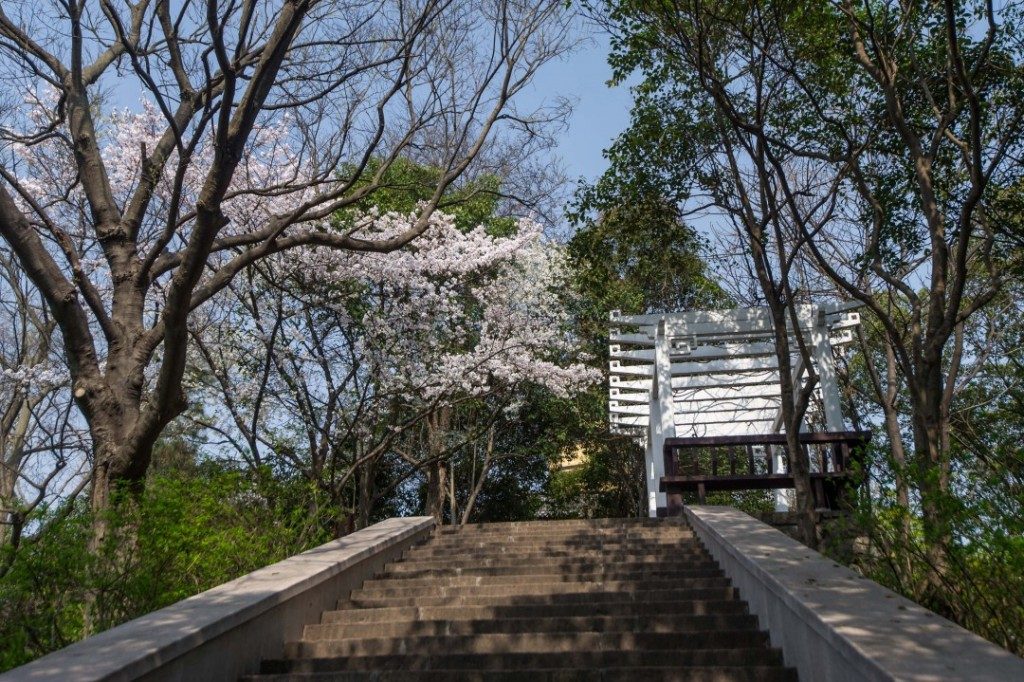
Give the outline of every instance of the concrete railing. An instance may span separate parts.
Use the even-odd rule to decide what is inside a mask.
[[[953,680],[991,681],[1024,680],[1024,660],[815,552],[777,530],[733,508],[716,506],[686,507],[686,513],[696,533],[758,617],[762,628],[768,629],[773,646],[781,648],[787,665],[797,668],[801,681],[908,680],[924,681]]]
[[[393,518],[285,560],[96,635],[0,676],[0,682],[91,682],[123,680],[176,681],[236,680],[242,674],[256,672],[262,659],[282,656],[286,641],[298,639],[304,625],[319,621],[321,612],[335,608],[336,602],[418,541],[426,538],[435,524],[432,517]]]

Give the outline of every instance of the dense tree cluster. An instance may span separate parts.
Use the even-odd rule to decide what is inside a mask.
[[[1024,365],[1019,357],[1024,339],[1024,172],[1024,12],[1018,3],[701,0],[591,0],[585,12],[612,35],[612,80],[636,79],[631,123],[606,152],[608,171],[580,189],[566,211],[573,230],[561,244],[545,228],[566,184],[545,163],[552,133],[565,119],[563,102],[528,111],[520,100],[539,68],[573,49],[573,13],[561,2],[429,0],[191,2],[64,0],[0,5],[0,477],[0,669],[16,665],[74,640],[388,516],[423,512],[446,524],[545,517],[634,516],[645,511],[642,448],[607,429],[608,311],[643,312],[767,305],[780,331],[802,302],[859,304],[864,319],[855,351],[838,356],[849,424],[875,433],[843,537],[859,541],[835,546],[818,536],[798,448],[791,447],[804,540],[1014,651],[1024,652]],[[815,376],[794,383],[790,366],[807,345],[778,333],[785,432],[795,434],[814,395]],[[753,493],[726,499],[754,512],[771,508],[768,495]]]
[[[645,195],[662,196],[712,239],[717,279],[739,302],[768,306],[779,330],[802,302],[834,302],[858,304],[864,321],[858,352],[844,360],[851,425],[875,430],[875,446],[865,469],[858,529],[869,543],[853,560],[880,580],[1018,652],[1023,650],[1020,448],[1003,439],[1017,430],[1019,418],[1006,409],[1017,393],[1021,263],[1020,200],[1024,174],[1024,46],[1020,3],[811,2],[610,0],[588,4],[591,15],[612,34],[614,79],[638,77],[631,125],[609,149],[610,170],[580,195],[580,212],[600,212]],[[791,435],[801,422],[816,378],[810,374],[803,388],[788,383],[790,358],[807,352],[777,333],[785,428]],[[789,448],[805,542],[817,543],[799,448]]]

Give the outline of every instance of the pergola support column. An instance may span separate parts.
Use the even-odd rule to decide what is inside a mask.
[[[659,507],[667,508],[667,500],[664,493],[659,492],[660,481],[665,474],[664,457],[665,438],[672,438],[676,436],[674,420],[674,403],[671,379],[671,362],[669,344],[664,319],[658,325],[655,340],[655,368],[652,385],[650,431],[646,460],[648,500],[648,515],[656,518]]]

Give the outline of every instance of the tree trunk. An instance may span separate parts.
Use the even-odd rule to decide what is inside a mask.
[[[369,526],[375,491],[376,467],[376,457],[363,463],[359,471],[358,484],[359,488],[357,513],[356,518],[356,528],[361,529]],[[363,448],[360,443],[357,453],[361,456]]]
[[[450,522],[453,526],[458,523],[458,505],[456,495],[456,473],[453,459],[449,459],[448,464],[449,468],[448,472],[448,490],[447,494],[449,503],[449,514]]]
[[[467,524],[475,506],[476,500],[485,483],[491,467],[494,449],[495,427],[492,423],[488,433],[488,439],[485,453],[485,457],[480,470],[479,477],[474,480],[475,476],[470,479],[473,484],[473,488],[469,497],[462,515],[460,523],[463,525]]]
[[[952,539],[952,531],[949,516],[944,508],[949,486],[949,458],[945,446],[944,428],[949,426],[943,415],[943,375],[941,362],[923,362],[919,375],[920,387],[917,393],[913,413],[915,460],[920,493],[926,564],[925,589],[929,602],[944,615],[950,615],[950,606],[944,580],[949,566],[949,550]]]
[[[5,426],[10,425],[0,437],[0,548],[19,542],[24,517],[18,510],[16,491],[18,478],[24,463],[24,452],[32,417],[32,410],[35,403],[26,397],[21,397],[14,402],[4,420]],[[8,414],[12,419],[7,420]]]
[[[885,382],[881,378],[873,359],[873,348],[869,346],[862,327],[858,327],[857,334],[868,377],[877,402],[883,413],[883,423],[889,443],[898,511],[896,547],[892,548],[893,543],[883,539],[888,553],[893,557],[892,564],[899,580],[906,591],[917,594],[913,581],[913,553],[914,543],[911,526],[911,511],[906,454],[897,406],[902,383],[898,370],[896,355],[892,339],[888,333],[881,338],[885,351]],[[870,492],[866,497],[870,503]],[[871,477],[865,475],[866,482]]]
[[[791,352],[784,305],[774,300],[769,306],[772,314],[780,385],[782,421],[784,426],[789,469],[794,482],[797,521],[803,541],[808,547],[816,548],[818,543],[817,532],[817,518],[810,480],[810,468],[808,455],[799,440],[805,409],[798,409]]]
[[[131,437],[139,420],[141,401],[141,390],[132,391],[135,381],[124,381],[118,394],[121,400],[112,399],[114,392],[105,387],[93,394],[79,386],[75,390],[75,396],[88,421],[93,441],[93,463],[90,485],[91,530],[88,546],[91,556],[101,556],[115,529],[113,514],[115,502],[138,503],[144,490],[145,477],[151,462],[156,436],[166,423],[153,432],[152,438]],[[118,544],[111,558],[115,561],[121,561],[132,555],[136,539],[133,528],[123,528],[116,539]],[[96,593],[87,593],[84,614],[83,634],[87,636],[95,631],[97,616]],[[166,416],[164,422],[169,422],[172,417]],[[182,409],[175,409],[174,416]]]
[[[890,338],[885,338],[887,367],[886,371],[887,389],[884,395],[880,395],[886,432],[889,439],[892,457],[897,466],[895,477],[897,503],[909,512],[910,506],[909,490],[906,478],[906,456],[896,406],[898,378],[895,355]],[[909,541],[909,525],[906,524],[906,537]]]
[[[447,498],[448,480],[448,462],[439,459],[434,461],[429,465],[428,480],[427,514],[433,516],[437,525],[442,525],[444,520],[445,502]]]
[[[16,502],[14,493],[15,489],[16,474],[14,470],[9,467],[5,460],[0,465],[0,550],[13,542],[14,538],[14,526],[16,515]]]
[[[909,488],[906,478],[906,458],[902,440],[902,436],[897,413],[891,405],[883,405],[886,432],[889,440],[892,460],[894,464],[894,479],[896,490],[896,501],[899,508],[898,531],[900,538],[899,566],[904,575],[901,581],[904,585],[910,585],[913,576],[912,551],[914,544],[911,526],[911,512]]]
[[[775,220],[775,246],[781,270],[777,281],[766,247],[766,231],[745,188],[744,180],[733,150],[730,132],[719,118],[721,140],[728,157],[730,173],[735,181],[742,207],[737,216],[742,222],[758,282],[771,314],[780,383],[781,415],[787,441],[787,453],[790,471],[794,481],[798,523],[804,543],[813,548],[817,547],[816,516],[809,475],[810,468],[807,454],[799,443],[800,429],[807,406],[807,395],[801,394],[798,406],[787,319],[795,302],[795,294],[788,284],[789,270],[782,264],[787,262],[782,232]],[[762,166],[759,173],[763,195],[767,176]],[[809,357],[806,371],[813,372]],[[795,324],[794,333],[801,334],[799,327]]]
[[[817,517],[813,492],[810,482],[808,454],[799,441],[799,421],[794,429],[787,426],[786,433],[789,466],[794,483],[797,519],[803,541],[808,547],[816,548],[818,544],[817,529]]]
[[[122,492],[138,500],[143,490],[145,474],[152,457],[153,444],[135,448],[128,444],[117,444],[97,438],[94,442],[94,464],[91,478],[90,503],[92,530],[89,545],[90,552],[95,553],[103,546],[110,532],[111,513],[115,498]],[[93,437],[107,429],[92,428]]]
[[[868,368],[884,417],[884,426],[889,441],[891,458],[893,463],[896,498],[899,514],[897,531],[899,535],[899,548],[894,563],[904,575],[899,578],[903,585],[911,586],[913,582],[913,573],[912,550],[914,543],[911,525],[911,508],[906,466],[907,462],[897,407],[897,402],[900,385],[895,354],[891,339],[887,334],[884,338],[886,357],[886,384],[882,386],[873,367]],[[863,344],[863,336],[859,329],[867,363],[872,363],[871,358]]]
[[[438,526],[443,524],[445,502],[448,495],[448,469],[449,463],[442,458],[446,448],[446,437],[451,417],[451,407],[443,406],[427,418],[428,440],[428,456],[429,460],[428,471],[426,510],[427,514],[433,516]]]

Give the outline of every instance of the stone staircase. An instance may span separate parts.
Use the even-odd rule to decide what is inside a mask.
[[[306,626],[301,641],[287,643],[284,659],[263,661],[260,674],[243,678],[249,682],[322,681],[528,680],[532,682],[589,680],[796,681],[796,673],[786,667],[717,565],[681,519],[496,523],[436,530],[429,541],[408,551],[401,561],[387,565],[383,575],[366,583],[323,615],[320,623]]]

